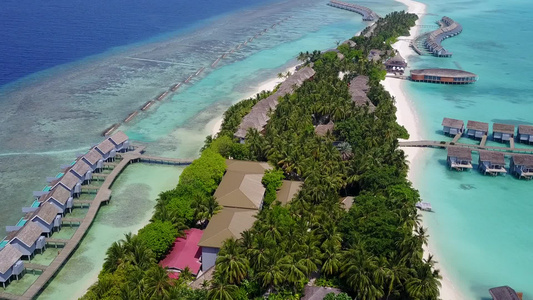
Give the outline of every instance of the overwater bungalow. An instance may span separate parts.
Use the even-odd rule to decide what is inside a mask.
[[[81,182],[82,184],[85,182],[89,182],[92,178],[92,174],[93,170],[91,168],[87,163],[82,160],[78,160],[72,167],[68,169],[68,172],[70,172],[76,176]]]
[[[514,125],[498,123],[494,123],[493,126],[493,140],[497,141],[506,142],[511,141],[509,140],[514,139],[515,131],[515,127]]]
[[[22,254],[17,248],[12,245],[8,244],[4,248],[0,249],[0,281],[5,289],[7,283],[9,282],[12,276],[16,276],[17,280],[19,275],[24,271],[24,265],[21,259]]]
[[[462,32],[462,26],[450,18],[445,16],[441,19],[440,24],[444,26],[434,31],[429,34],[424,42],[424,46],[435,56],[440,57],[451,57],[453,53],[448,51],[440,44],[443,40],[457,35]]]
[[[469,120],[467,123],[467,136],[471,138],[478,139],[482,139],[484,135],[485,137],[488,133],[489,124],[488,123]]]
[[[10,245],[12,245],[25,256],[30,260],[36,250],[44,250],[46,242],[45,241],[45,237],[41,235],[43,231],[41,226],[34,222],[27,222],[20,230],[15,233],[13,237],[10,241]]]
[[[329,133],[332,134],[334,129],[334,123],[331,121],[326,124],[321,124],[316,126],[315,129],[315,134],[318,136],[325,136]]]
[[[85,163],[89,165],[93,172],[96,172],[100,171],[103,167],[103,156],[94,148],[93,148],[86,154],[81,158]]]
[[[407,63],[402,56],[398,53],[395,56],[389,59],[384,63],[386,70],[390,73],[394,73],[403,74],[407,65]]]
[[[198,244],[201,248],[202,254],[202,271],[204,272],[214,266],[216,261],[217,255],[225,240],[232,238],[235,239],[240,239],[242,232],[250,229],[256,220],[256,215],[258,211],[254,209],[246,209],[225,207],[218,213],[213,216],[204,232],[202,237]]]
[[[460,171],[467,169],[472,169],[472,156],[470,148],[458,147],[448,147],[447,163],[450,169],[454,169]]]
[[[454,136],[461,132],[461,135],[464,131],[464,121],[455,119],[448,118],[444,118],[442,122],[443,130],[444,134],[447,135]]]
[[[71,196],[74,197],[78,197],[81,192],[81,185],[84,182],[71,172],[68,172],[62,176],[58,181],[53,184],[52,189],[54,189],[59,186],[62,186],[69,191]]]
[[[102,155],[103,161],[113,161],[116,155],[115,145],[108,139],[107,139],[96,146],[95,145],[95,150],[96,150]]]
[[[58,214],[58,210],[56,206],[50,202],[46,202],[37,210],[33,213],[30,219],[31,222],[34,222],[40,226],[41,226],[42,232],[49,236],[55,229],[59,229],[61,225],[61,221],[62,217],[61,214]]]
[[[282,181],[282,185],[280,188],[276,193],[276,199],[283,205],[285,205],[293,200],[301,189],[304,182],[300,181],[294,181],[284,180]]]
[[[369,112],[373,112],[376,108],[374,104],[370,100],[367,95],[370,88],[368,85],[369,80],[368,76],[360,75],[351,80],[349,86],[349,91],[351,95],[353,103],[357,106],[368,106]]]
[[[487,174],[491,175],[506,174],[507,172],[505,168],[505,156],[503,152],[491,151],[486,151],[480,150],[479,153],[479,164],[478,164],[480,171],[486,175]]]
[[[110,141],[114,144],[116,152],[123,152],[128,150],[129,148],[129,138],[124,132],[120,131],[119,131],[114,134],[108,138],[109,140]]]
[[[497,287],[489,289],[489,293],[491,294],[493,300],[522,300],[522,293],[517,293],[515,290],[508,286],[500,286],[502,287]]]
[[[519,178],[532,179],[533,177],[533,155],[514,154],[511,158],[510,169],[511,174],[512,174]]]
[[[518,132],[519,141],[523,143],[525,143],[529,144],[533,143],[533,126],[529,125],[519,125]]]
[[[40,197],[39,202],[44,203],[49,202],[55,206],[59,214],[64,214],[66,210],[72,210],[73,202],[73,197],[70,191],[61,185],[57,185],[49,194]]]
[[[185,268],[189,268],[190,272],[194,275],[198,274],[201,267],[201,249],[198,245],[203,235],[203,230],[192,228],[184,231],[184,237],[177,237],[171,250],[164,259],[160,261],[159,265],[173,272],[182,272]]]

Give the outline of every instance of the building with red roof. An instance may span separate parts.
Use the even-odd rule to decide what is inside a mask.
[[[197,275],[200,269],[201,265],[200,259],[201,255],[201,250],[198,244],[203,235],[203,230],[193,228],[191,229],[185,230],[185,237],[178,237],[175,241],[171,252],[159,263],[162,267],[166,267],[171,270],[176,271],[183,271],[187,266],[192,274]]]

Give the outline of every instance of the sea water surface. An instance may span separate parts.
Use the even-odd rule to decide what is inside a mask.
[[[21,63],[27,60],[29,66],[19,67],[14,63],[2,70],[7,72],[1,79],[8,83],[0,87],[0,127],[0,190],[1,194],[0,227],[15,223],[21,215],[20,208],[31,203],[31,192],[45,186],[44,177],[56,175],[60,165],[71,162],[76,154],[85,152],[90,146],[101,141],[101,132],[110,125],[120,121],[175,83],[183,81],[204,66],[204,71],[179,89],[121,128],[136,142],[147,145],[147,153],[182,158],[196,157],[204,139],[211,132],[210,123],[234,102],[253,94],[261,83],[296,63],[295,58],[298,52],[332,48],[368,25],[357,14],[329,7],[326,0],[260,1],[251,2],[197,1],[174,7],[167,1],[133,5],[131,10],[128,2],[90,4],[81,2],[81,8],[98,16],[93,19],[88,16],[72,17],[70,3],[61,0],[25,6],[13,1],[8,3],[12,13],[2,15],[1,22],[23,7],[37,10],[49,4],[57,9],[46,7],[45,11],[57,13],[54,17],[45,16],[43,21],[60,23],[53,26],[59,27],[70,22],[81,28],[95,26],[96,32],[80,30],[81,37],[74,33],[75,29],[39,30],[41,35],[51,34],[48,38],[40,36],[35,44],[31,43],[34,32],[26,28],[23,15],[17,22],[9,22],[12,31],[32,32],[18,35],[22,42],[11,36],[11,40],[20,54],[11,58]],[[40,297],[47,299],[69,299],[78,297],[96,278],[109,245],[129,231],[135,231],[147,222],[158,193],[175,185],[180,168],[134,165],[128,168],[113,187],[113,201],[101,211],[80,247]],[[383,14],[406,7],[390,0],[360,2]],[[33,27],[38,29],[40,12],[27,13]],[[34,58],[30,53],[42,43],[51,50],[44,54],[36,50]],[[233,49],[229,56],[213,68],[211,64],[219,57]],[[236,47],[260,32],[264,33],[242,48]],[[100,17],[98,5],[113,6],[102,8],[106,12]],[[95,24],[104,18],[108,25]],[[12,60],[3,58],[7,67]],[[40,259],[48,262],[51,258],[47,256]],[[146,8],[154,4],[158,9]],[[53,38],[59,31],[61,38]]]
[[[478,157],[474,155],[474,170],[467,172],[453,172],[446,168],[446,151],[426,149],[420,161],[416,163],[418,176],[414,183],[425,201],[431,202],[435,213],[424,213],[424,223],[429,227],[431,251],[437,252],[440,262],[450,276],[455,287],[459,288],[467,299],[490,299],[488,288],[507,285],[524,294],[524,299],[533,299],[533,223],[530,218],[533,213],[533,202],[531,198],[532,182],[519,180],[509,175],[495,177],[483,176],[476,170]],[[533,45],[530,13],[533,3],[529,1],[459,0],[446,1],[422,0],[428,7],[428,13],[433,14],[424,16],[423,24],[432,24],[443,16],[451,17],[463,26],[463,33],[444,41],[443,46],[454,53],[451,58],[438,58],[426,56],[412,58],[411,68],[461,68],[479,75],[479,81],[473,85],[457,86],[406,82],[405,87],[415,103],[424,131],[424,138],[434,140],[452,140],[443,136],[441,122],[444,117],[493,123],[498,122],[517,125],[533,123],[533,96],[531,73],[533,66],[529,53]],[[488,145],[502,145],[489,141]],[[465,137],[460,142],[470,142]]]

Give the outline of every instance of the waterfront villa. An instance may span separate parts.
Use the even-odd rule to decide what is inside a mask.
[[[472,169],[472,157],[471,150],[467,148],[459,147],[448,147],[447,163],[450,169],[454,169],[459,171],[463,171],[465,169]]]
[[[30,219],[31,221],[37,223],[41,228],[43,233],[46,233],[48,237],[52,231],[53,232],[55,227],[60,229],[62,216],[59,214],[56,206],[50,202],[45,202],[39,209],[35,211]]]
[[[102,155],[103,161],[113,160],[116,155],[116,151],[115,146],[109,139],[107,139],[96,146],[95,145],[95,150],[96,150]]]
[[[434,56],[441,57],[451,57],[452,53],[446,50],[441,44],[444,39],[460,34],[462,31],[462,26],[450,18],[445,16],[440,20],[441,28],[434,31],[429,34],[424,42],[424,45],[430,53],[431,52]]]
[[[62,186],[69,191],[71,196],[73,197],[77,197],[81,192],[81,185],[83,181],[77,177],[77,176],[70,172],[68,172],[62,176],[53,186],[52,189],[54,189],[59,186]]]
[[[434,69],[418,69],[410,71],[410,78],[412,81],[419,82],[437,83],[448,84],[468,84],[476,82],[478,80],[478,76],[476,74],[468,72],[462,70],[450,69],[432,68]]]
[[[529,144],[533,143],[533,126],[529,125],[519,125],[518,132],[519,141],[523,143],[525,143]]]
[[[514,125],[498,123],[494,123],[493,126],[493,140],[497,141],[506,142],[511,141],[509,140],[514,139],[515,130],[515,126]]]
[[[396,55],[385,62],[384,64],[387,72],[392,73],[396,73],[403,74],[407,65],[407,63],[402,56],[398,53]]]
[[[1,281],[3,286],[5,289],[5,284],[10,280],[12,276],[16,276],[18,281],[18,277],[24,270],[24,265],[21,259],[22,254],[17,248],[12,245],[8,244],[4,248],[0,249],[0,283]]]
[[[112,142],[115,147],[116,152],[120,152],[128,150],[129,146],[129,138],[124,132],[120,131],[119,131],[114,134],[107,139]]]
[[[67,209],[71,210],[73,205],[73,197],[70,191],[61,185],[57,185],[49,194],[40,197],[39,202],[43,203],[48,202],[55,206],[59,214],[64,214]]]
[[[93,171],[89,165],[82,160],[77,160],[75,163],[68,171],[75,175],[80,181],[83,185],[84,182],[89,182],[92,178],[92,171]]]
[[[185,268],[189,268],[190,272],[194,275],[198,275],[201,265],[200,259],[201,257],[201,250],[198,245],[203,235],[203,230],[192,228],[184,231],[185,236],[177,238],[174,243],[172,249],[159,264],[163,267],[168,268],[171,272],[176,273],[182,272]]]
[[[294,181],[284,180],[283,179],[281,188],[277,191],[276,196],[277,201],[278,201],[283,205],[285,205],[294,199],[300,190],[301,190],[303,183],[302,181]]]
[[[95,149],[93,148],[86,154],[82,157],[82,159],[85,163],[89,165],[92,170],[96,172],[103,168],[103,158],[101,154]]]
[[[489,289],[489,293],[491,294],[493,300],[522,300],[522,294],[520,293],[516,293],[516,291],[510,287],[508,286],[500,286],[502,287],[497,287]]]
[[[325,136],[329,133],[332,134],[334,129],[334,123],[331,121],[326,124],[321,124],[316,126],[315,129],[315,134],[318,136]]]
[[[487,174],[494,175],[503,174],[507,173],[505,166],[505,156],[503,152],[491,151],[487,151],[479,150],[479,168],[485,175]]]
[[[511,158],[510,168],[510,172],[520,179],[523,178],[529,179],[533,178],[533,155],[514,154]]]
[[[488,134],[489,123],[474,121],[469,120],[467,123],[467,133],[468,137],[476,139],[481,139]]]
[[[204,272],[214,266],[216,261],[217,255],[225,240],[232,238],[235,239],[240,239],[242,232],[251,228],[256,220],[255,216],[259,211],[252,209],[232,208],[228,207],[221,210],[221,211],[213,216],[204,232],[202,237],[198,244],[202,250],[202,271]]]
[[[19,231],[15,232],[13,238],[11,239],[9,244],[14,246],[19,251],[30,260],[36,250],[41,250],[45,249],[45,237],[41,235],[43,231],[42,230],[41,226],[34,222],[27,222]]]
[[[458,133],[462,134],[464,131],[464,121],[455,119],[448,118],[444,118],[442,122],[443,130],[444,134],[454,136],[458,134]]]
[[[370,100],[367,96],[367,92],[368,92],[370,88],[368,85],[369,80],[368,76],[359,75],[350,81],[349,87],[349,91],[351,95],[353,103],[357,106],[368,106],[369,112],[373,112],[376,108],[374,104]]]

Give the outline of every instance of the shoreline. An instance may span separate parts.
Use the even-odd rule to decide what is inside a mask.
[[[397,110],[396,115],[398,123],[406,128],[409,133],[409,140],[422,140],[423,136],[422,123],[417,112],[416,107],[412,100],[406,94],[403,80],[388,77],[381,83],[384,87],[395,99]],[[440,298],[444,300],[451,300],[466,299],[462,293],[455,287],[450,277],[443,264],[437,263],[436,267],[440,272],[442,277],[440,291]],[[412,182],[414,187],[419,177],[423,175],[420,171],[421,167],[420,163],[420,159],[423,155],[423,149],[417,148],[403,149],[407,157],[409,166],[408,179]],[[426,13],[427,8],[426,4],[411,0],[394,0],[407,6],[407,11],[419,15]],[[401,40],[392,45],[404,58],[407,62],[411,56],[417,54],[409,46],[409,41]],[[433,254],[437,262],[441,262],[437,252],[432,248],[430,240],[428,245],[423,247],[424,253],[424,257]],[[410,34],[408,38],[414,38],[419,34],[420,28],[415,26],[410,29]],[[421,17],[416,21],[416,25],[420,25]],[[422,216],[422,226],[427,224]]]

